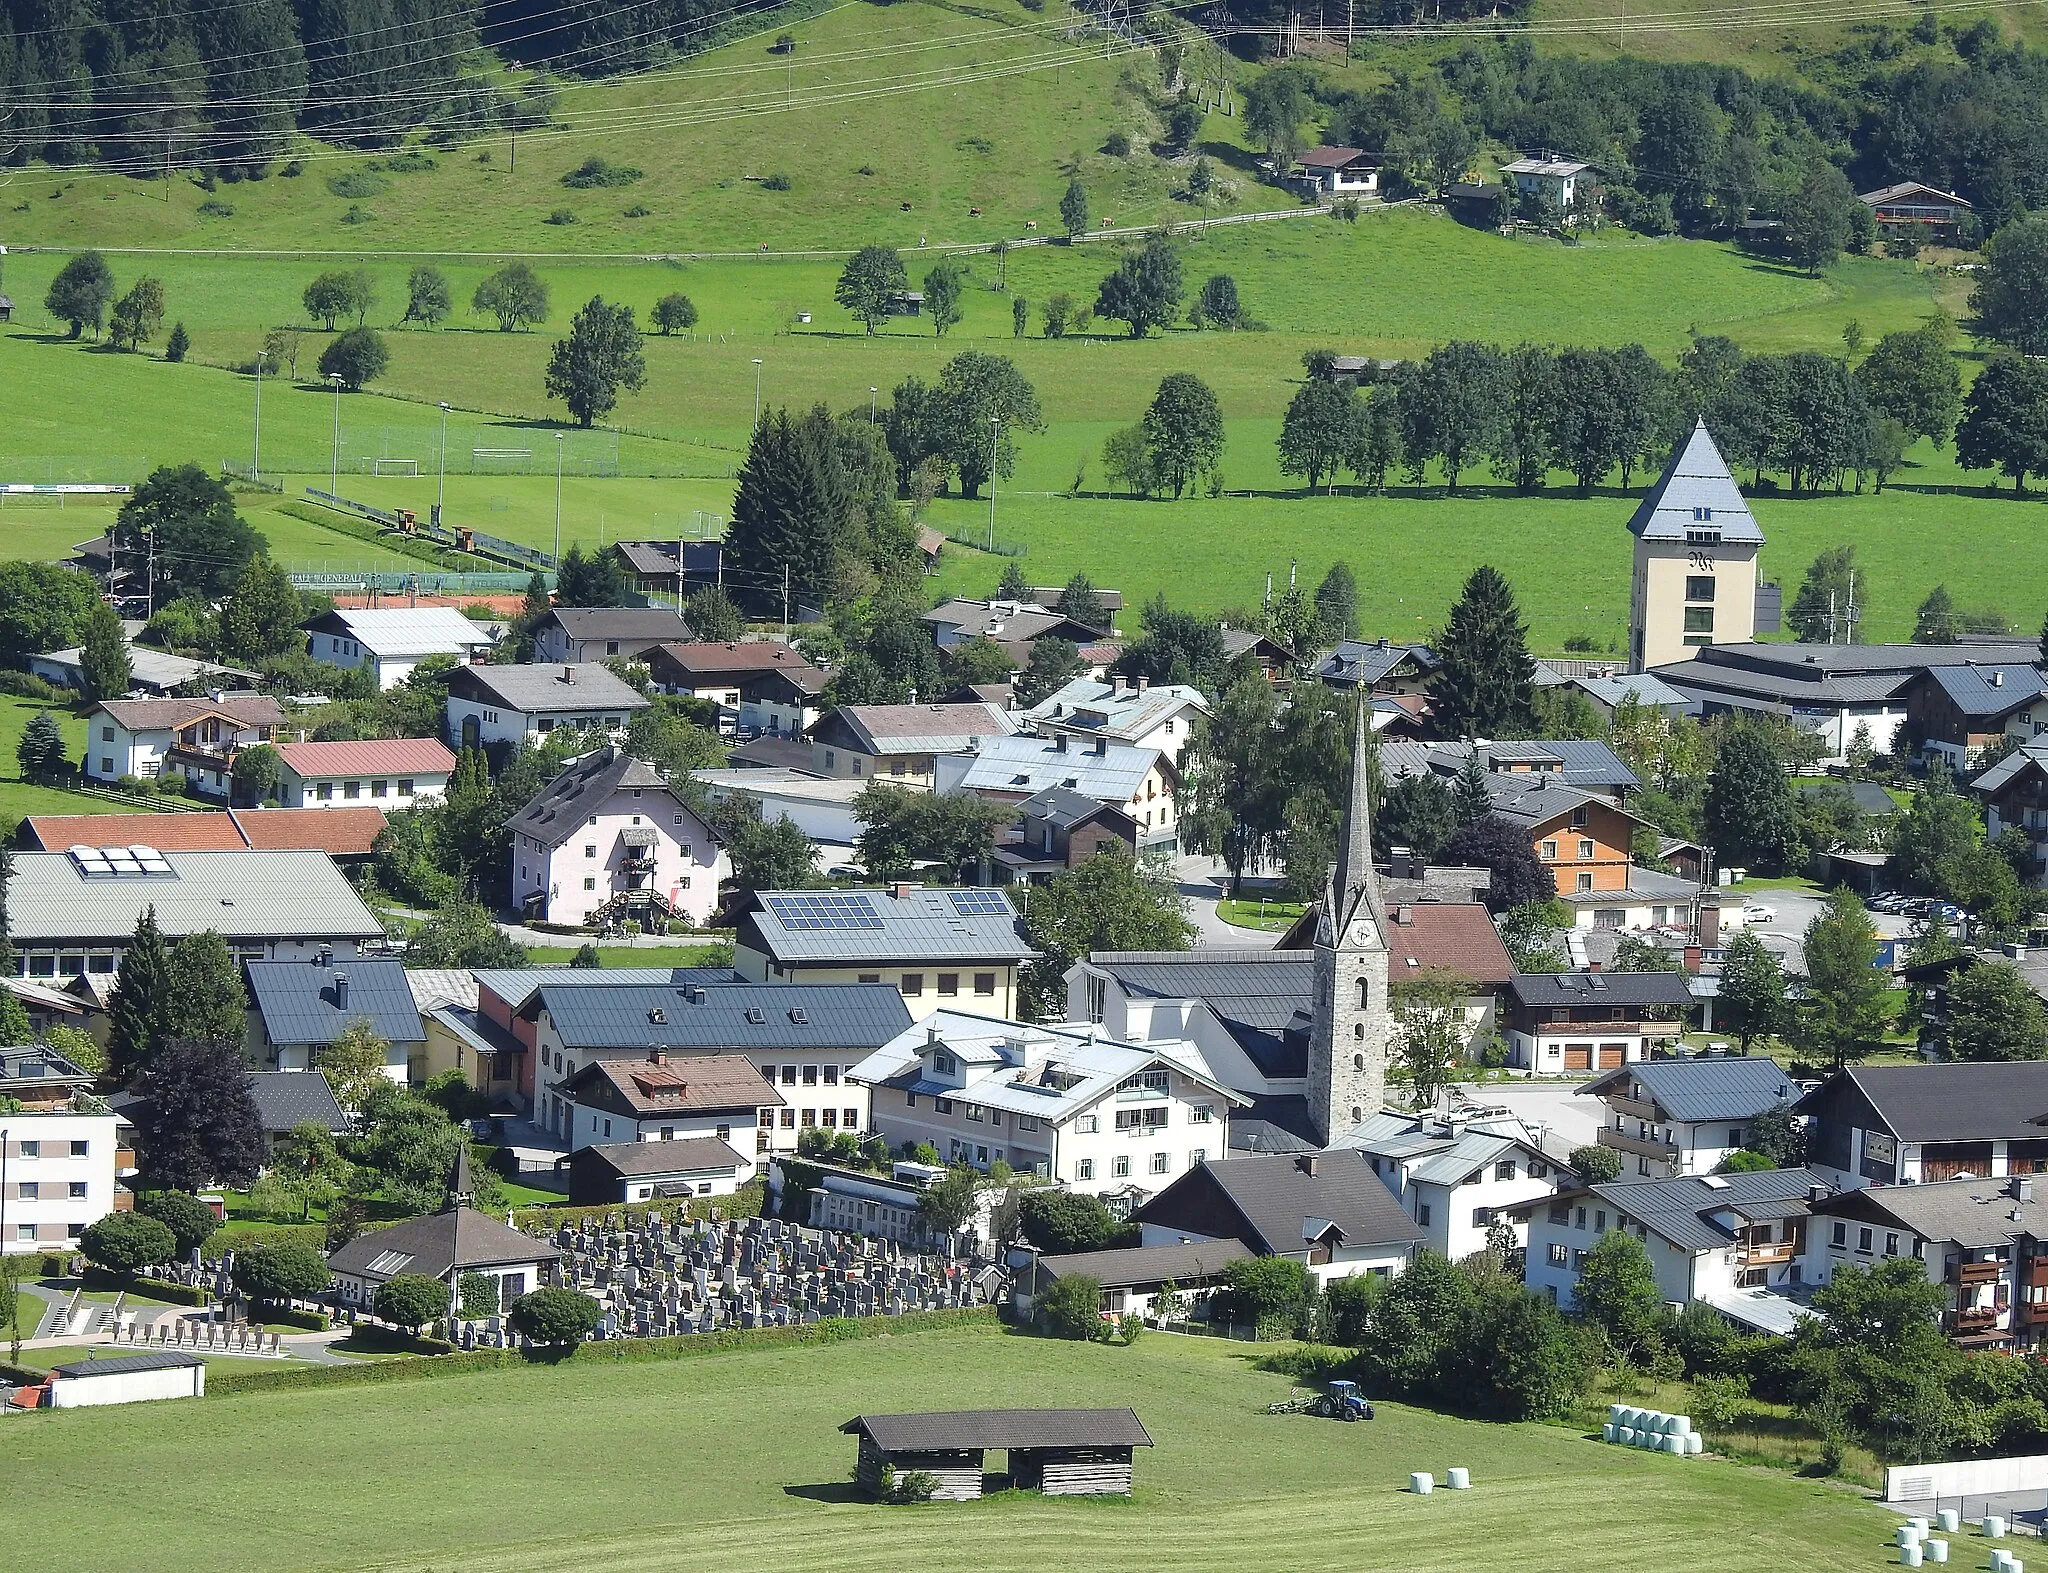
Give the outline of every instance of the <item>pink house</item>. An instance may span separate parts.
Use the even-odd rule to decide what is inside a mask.
[[[633,919],[644,922],[673,917],[702,928],[717,907],[719,883],[731,873],[730,859],[712,832],[655,768],[613,746],[598,749],[573,763],[507,824],[512,837],[510,904],[530,919],[581,926]]]

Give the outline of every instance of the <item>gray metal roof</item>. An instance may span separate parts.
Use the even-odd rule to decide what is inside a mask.
[[[1019,805],[1022,818],[1045,822],[1061,828],[1077,825],[1098,814],[1110,810],[1110,806],[1100,800],[1061,786],[1052,786],[1040,790]]]
[[[1599,906],[1636,901],[1666,902],[1691,900],[1700,896],[1707,887],[1686,878],[1632,865],[1628,871],[1628,883],[1624,890],[1558,890],[1556,898],[1570,906]]]
[[[309,961],[250,962],[246,967],[256,1007],[270,1042],[282,1045],[333,1043],[353,1020],[366,1019],[377,1034],[394,1044],[424,1042],[426,1035],[404,968],[398,960],[361,958],[324,965]]]
[[[1684,443],[1675,450],[1663,474],[1644,497],[1628,524],[1632,533],[1645,540],[1682,543],[1698,532],[1718,532],[1719,543],[1761,545],[1765,539],[1721,454],[1702,419]]]
[[[672,641],[694,639],[694,634],[681,614],[672,607],[659,606],[642,608],[621,607],[611,608],[555,607],[543,621],[553,621],[578,640],[617,639]]]
[[[1803,1167],[1712,1176],[1683,1176],[1670,1179],[1604,1182],[1590,1187],[1591,1192],[1684,1251],[1700,1251],[1724,1247],[1734,1238],[1731,1230],[1712,1220],[1714,1212],[1739,1209],[1744,1202],[1803,1199],[1812,1187],[1826,1183],[1815,1171]],[[1546,1202],[1517,1204],[1516,1211]]]
[[[1640,706],[1651,707],[1683,706],[1688,703],[1688,698],[1651,672],[1631,674],[1616,674],[1604,677],[1580,676],[1565,680],[1582,689],[1597,701],[1610,707],[1617,707],[1631,698]]]
[[[584,829],[588,818],[606,804],[614,793],[627,788],[652,792],[696,817],[692,809],[653,765],[636,759],[616,745],[606,745],[572,763],[506,823],[510,832],[537,840],[550,848],[562,845]],[[714,834],[697,820],[703,835]]]
[[[648,709],[650,702],[606,667],[596,663],[466,666],[451,674],[448,690],[452,696],[499,704],[507,709],[528,714],[601,711],[626,712]]]
[[[1252,1252],[1239,1240],[1225,1239],[1048,1256],[1041,1258],[1040,1268],[1053,1279],[1078,1275],[1094,1278],[1106,1288],[1126,1288],[1172,1281],[1183,1286],[1218,1276],[1223,1268],[1236,1261],[1251,1258]]]
[[[1638,1005],[1683,1007],[1693,1002],[1685,975],[1677,972],[1605,972],[1517,973],[1510,987],[1517,1004],[1539,1008],[1611,1005]]]
[[[1875,1187],[1850,1194],[1815,1209],[1823,1215],[1839,1212],[1851,1217],[1878,1214],[1933,1242],[1953,1242],[1965,1249],[2004,1245],[2024,1235],[2038,1239],[2048,1235],[2048,1184],[2024,1201],[2013,1196],[2009,1179],[1967,1178],[1902,1186]]]
[[[1640,787],[1640,780],[1607,743],[1593,740],[1540,739],[1476,744],[1459,741],[1410,742],[1389,740],[1381,744],[1382,769],[1389,779],[1429,772],[1449,778],[1457,776],[1467,754],[1475,746],[1481,751],[1482,763],[1504,774],[1524,773],[1507,767],[1527,765],[1530,778],[1540,769],[1562,777],[1566,785],[1612,793]]]
[[[501,626],[472,621],[454,607],[383,609],[334,609],[307,622],[305,628],[343,633],[379,657],[408,657],[442,653],[459,654],[495,643]]]
[[[1335,1224],[1349,1245],[1410,1243],[1426,1238],[1358,1151],[1337,1150],[1310,1158],[1279,1153],[1211,1161],[1185,1175],[1135,1212],[1134,1219],[1172,1228],[1178,1208],[1175,1193],[1186,1187],[1194,1195],[1206,1176],[1229,1199],[1257,1237],[1245,1243],[1270,1254],[1303,1250],[1311,1224]]]
[[[328,1256],[329,1269],[376,1282],[407,1272],[446,1280],[457,1270],[490,1266],[508,1266],[557,1261],[561,1253],[552,1243],[520,1232],[474,1209],[460,1208],[408,1220],[361,1234]]]
[[[204,1365],[204,1361],[195,1355],[170,1351],[148,1351],[129,1354],[112,1354],[100,1357],[61,1363],[49,1368],[52,1375],[69,1379],[116,1376],[148,1371],[181,1369]]]
[[[1632,1082],[1639,1085],[1670,1119],[1683,1123],[1748,1118],[1797,1100],[1802,1091],[1783,1068],[1770,1058],[1718,1057],[1683,1060],[1649,1060],[1621,1067],[1577,1088],[1578,1093],[1598,1096],[1626,1090]]]
[[[1949,665],[1929,668],[1926,679],[1936,684],[1966,717],[1995,718],[2030,705],[2048,694],[2048,678],[2033,664],[1996,663],[1992,664]]]
[[[1821,1113],[1844,1083],[1855,1088],[1870,1104],[1888,1132],[1903,1142],[1927,1142],[2041,1139],[2046,1133],[2038,1122],[2048,1111],[2048,1060],[1853,1067],[1809,1094],[1797,1107],[1802,1113]]]
[[[751,1161],[726,1142],[714,1137],[692,1137],[665,1141],[644,1141],[596,1145],[578,1151],[622,1177],[630,1176],[642,1178],[714,1170],[731,1170],[747,1166]]]
[[[312,851],[225,851],[163,852],[170,875],[85,875],[66,852],[18,852],[9,897],[10,934],[18,946],[62,940],[126,942],[145,908],[155,907],[158,924],[168,940],[211,929],[230,939],[288,937],[343,939],[382,938],[385,931],[329,857]]]
[[[2038,768],[2048,769],[2048,745],[2028,743],[2011,752],[1969,782],[1970,789],[1979,795],[1998,793],[2025,772]]]
[[[1070,1447],[1153,1446],[1152,1440],[1133,1410],[1127,1408],[984,1410],[857,1416],[839,1427],[845,1433],[865,1432],[884,1452],[954,1452],[999,1449],[1054,1449]]]
[[[840,743],[842,732],[855,748],[873,755],[936,754],[966,751],[977,738],[1008,736],[1017,729],[1013,717],[999,706],[978,702],[954,704],[850,705],[838,707],[813,730],[814,740]]]
[[[1160,749],[1109,742],[1084,742],[1062,736],[1051,738],[1024,735],[982,737],[957,784],[961,790],[1032,795],[1048,787],[1062,786],[1099,801],[1124,804],[1140,793],[1148,773],[1168,761]]]
[[[742,939],[758,938],[771,956],[780,963],[858,963],[973,961],[1024,961],[1036,956],[1015,913],[962,912],[950,890],[910,886],[833,893],[868,895],[878,926],[845,929],[792,927],[775,910],[777,897],[806,897],[815,891],[758,891],[744,916]]]
[[[783,1052],[826,1048],[872,1050],[887,1044],[912,1023],[898,988],[889,984],[841,984],[819,985],[730,983],[703,987],[561,987],[551,983],[541,988],[541,1001],[565,1047],[581,1050],[643,1050],[652,1047],[698,1052],[727,1050]]]
[[[1128,994],[1157,999],[1199,999],[1265,1077],[1283,1079],[1304,1075],[1315,957],[1309,952],[1208,949],[1183,953],[1096,953],[1089,963],[1115,978]]]
[[[1140,690],[1135,683],[1119,680],[1108,682],[1082,677],[1073,680],[1024,713],[1026,721],[1034,725],[1046,724],[1126,739],[1142,735],[1190,707],[1208,716],[1210,704],[1197,688],[1185,685],[1149,685]]]
[[[301,1124],[311,1123],[332,1134],[350,1129],[349,1119],[341,1108],[323,1071],[315,1069],[306,1071],[258,1071],[249,1074],[249,1089],[258,1112],[261,1128],[267,1133],[286,1134]]]
[[[473,975],[480,989],[486,989],[517,1011],[524,1008],[543,987],[610,987],[732,983],[740,980],[734,969],[709,967],[577,968],[566,965],[512,969],[476,969]]]

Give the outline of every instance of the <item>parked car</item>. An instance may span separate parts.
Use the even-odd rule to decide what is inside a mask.
[[[1776,921],[1777,915],[1775,909],[1757,903],[1746,903],[1741,910],[1742,921],[1747,926],[1755,926],[1768,925]]]

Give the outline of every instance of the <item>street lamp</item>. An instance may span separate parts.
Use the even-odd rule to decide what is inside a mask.
[[[439,477],[437,485],[437,502],[435,512],[435,523],[439,526],[445,500],[446,419],[450,406],[445,402],[440,402],[439,407],[441,413],[439,455]]]
[[[754,404],[754,426],[758,429],[760,418],[762,365],[763,361],[759,358],[754,358],[752,363],[756,370],[756,386]]]
[[[871,399],[870,418],[871,428],[875,423],[876,399],[878,391],[877,387],[871,386],[870,391]]]
[[[330,485],[330,495],[338,495],[338,465],[341,393],[344,379],[337,373],[329,373],[328,379],[334,386],[333,446],[331,460]]]
[[[559,566],[561,557],[560,537],[562,501],[562,477],[563,433],[558,430],[555,434],[557,453],[557,479],[555,506],[554,555]]]
[[[256,353],[254,365],[255,379],[255,403],[254,446],[252,458],[252,480],[260,480],[260,431],[261,409],[261,368],[267,352],[260,350]]]
[[[991,427],[991,458],[989,479],[989,524],[988,549],[991,554],[995,551],[995,518],[997,453],[1001,420],[993,413],[989,418]]]

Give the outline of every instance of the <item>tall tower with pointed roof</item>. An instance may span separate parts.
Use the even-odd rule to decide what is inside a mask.
[[[1350,792],[1345,810],[1338,858],[1321,904],[1315,941],[1314,1009],[1307,1070],[1307,1111],[1311,1125],[1324,1143],[1381,1110],[1393,1023],[1390,1001],[1387,915],[1372,856],[1369,747],[1362,705],[1355,739]]]
[[[1635,538],[1630,627],[1630,669],[1638,672],[1689,658],[1692,650],[1703,645],[1750,642],[1757,633],[1757,557],[1765,539],[1703,420],[1681,444],[1628,523]]]

